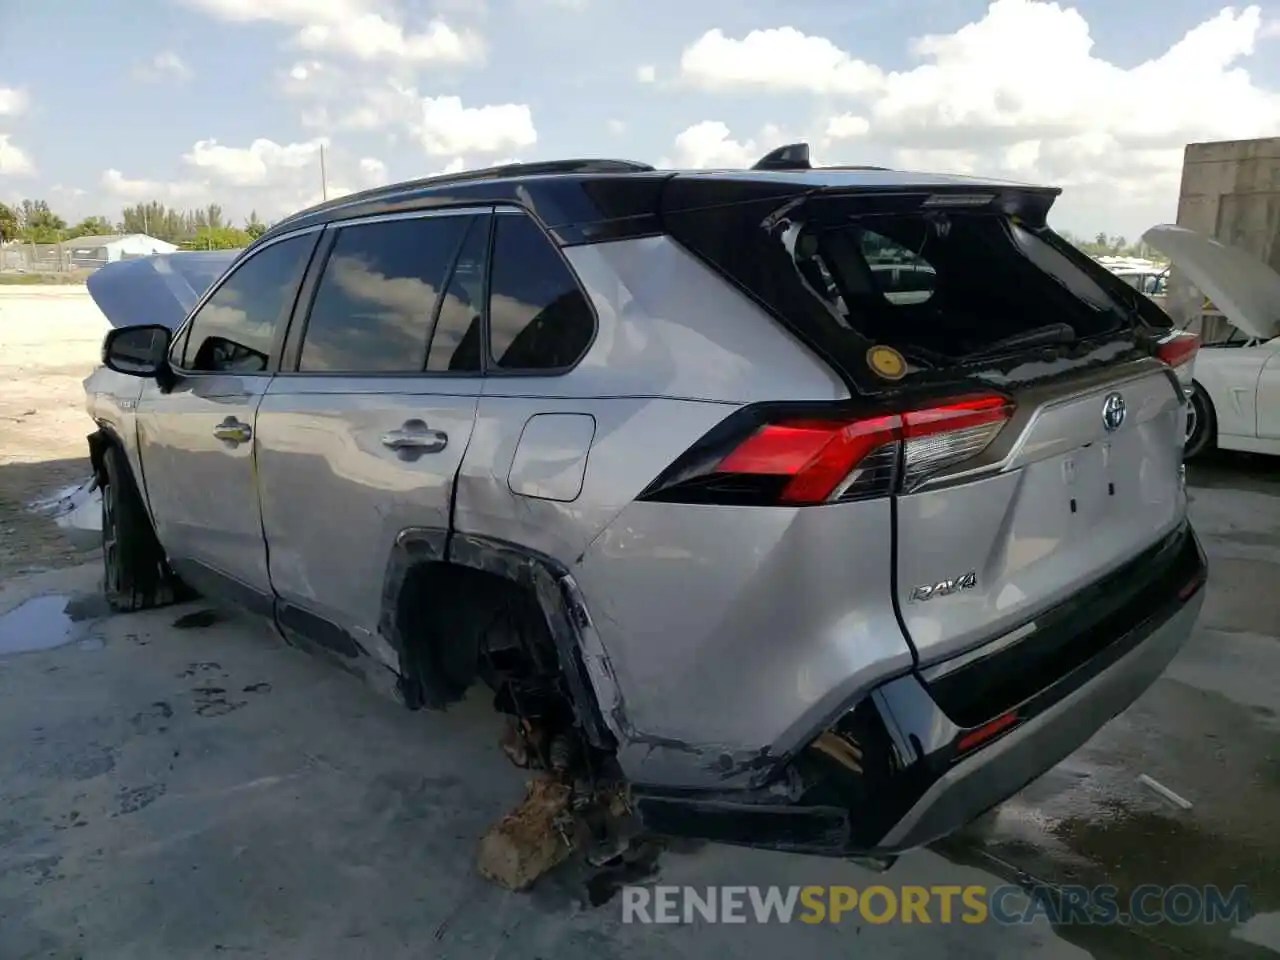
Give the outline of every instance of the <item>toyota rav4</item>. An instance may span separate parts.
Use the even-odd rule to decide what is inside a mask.
[[[100,369],[87,383],[109,599],[122,611],[166,603],[190,589],[264,615],[289,641],[321,650],[417,707],[445,708],[478,681],[492,687],[497,707],[575,751],[582,769],[623,780],[638,818],[653,832],[831,855],[886,855],[942,837],[1012,794],[1079,746],[1152,683],[1188,637],[1202,602],[1207,563],[1188,522],[1181,452],[1196,338],[1175,332],[1161,309],[1065,242],[1045,224],[1057,189],[869,168],[813,168],[802,145],[779,149],[748,170],[666,172],[633,162],[590,160],[515,165],[388,186],[328,202],[282,220],[232,261],[179,322],[158,322],[181,255],[101,269],[90,286],[113,320]]]

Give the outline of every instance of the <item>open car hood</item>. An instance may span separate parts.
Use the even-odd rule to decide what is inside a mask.
[[[141,324],[161,324],[173,330],[182,323],[199,298],[222,274],[241,251],[220,250],[160,254],[108,263],[93,273],[86,282],[90,295],[113,327]]]
[[[1164,254],[1247,337],[1268,340],[1280,335],[1280,274],[1245,251],[1221,243],[1195,231],[1172,225],[1157,225],[1143,234],[1143,241]]]

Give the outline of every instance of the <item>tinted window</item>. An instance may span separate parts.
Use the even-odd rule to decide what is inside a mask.
[[[426,367],[427,372],[478,372],[481,368],[481,320],[486,260],[489,237],[490,217],[480,217],[473,220],[469,226],[445,295],[440,304],[437,321],[431,339]]]
[[[588,347],[594,332],[594,314],[563,260],[540,229],[527,216],[503,215],[496,217],[490,302],[491,354],[497,366],[506,369],[535,370],[564,368],[573,364]]]
[[[341,228],[326,264],[309,315],[299,365],[299,370],[356,373],[423,371],[431,322],[445,278],[472,217],[458,216],[396,220]]]
[[[317,235],[308,234],[280,241],[264,249],[239,266],[204,304],[193,318],[184,353],[184,366],[191,370],[255,373],[266,370],[274,331],[291,307]]]

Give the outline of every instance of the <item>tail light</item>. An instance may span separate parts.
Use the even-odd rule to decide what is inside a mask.
[[[1162,339],[1157,346],[1157,357],[1172,369],[1184,389],[1190,389],[1192,385],[1193,366],[1196,355],[1201,344],[1201,338],[1196,334],[1178,331]]]
[[[967,460],[985,450],[1011,416],[1013,405],[1008,398],[993,393],[949,399],[938,404],[869,416],[829,415],[748,417],[748,424],[733,423],[696,445],[643,492],[640,499],[679,502],[798,506],[863,499],[910,491],[939,471]]]

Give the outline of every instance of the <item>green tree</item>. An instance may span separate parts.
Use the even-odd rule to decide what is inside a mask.
[[[73,239],[78,237],[89,236],[108,235],[114,233],[114,227],[106,218],[99,216],[91,216],[64,231],[63,239]]]
[[[261,222],[258,217],[256,210],[250,212],[244,230],[254,241],[260,238],[268,229],[267,225]]]
[[[214,227],[206,226],[199,230],[188,240],[182,244],[185,249],[198,250],[215,250],[236,249],[248,246],[252,242],[252,238],[247,231],[227,226],[220,226]]]
[[[62,232],[67,226],[66,222],[52,211],[47,202],[43,200],[23,199],[19,205],[17,212],[19,224],[19,238],[34,243],[57,243],[61,238]]]
[[[0,203],[0,241],[8,241],[17,237],[20,229],[18,214],[7,205]]]

